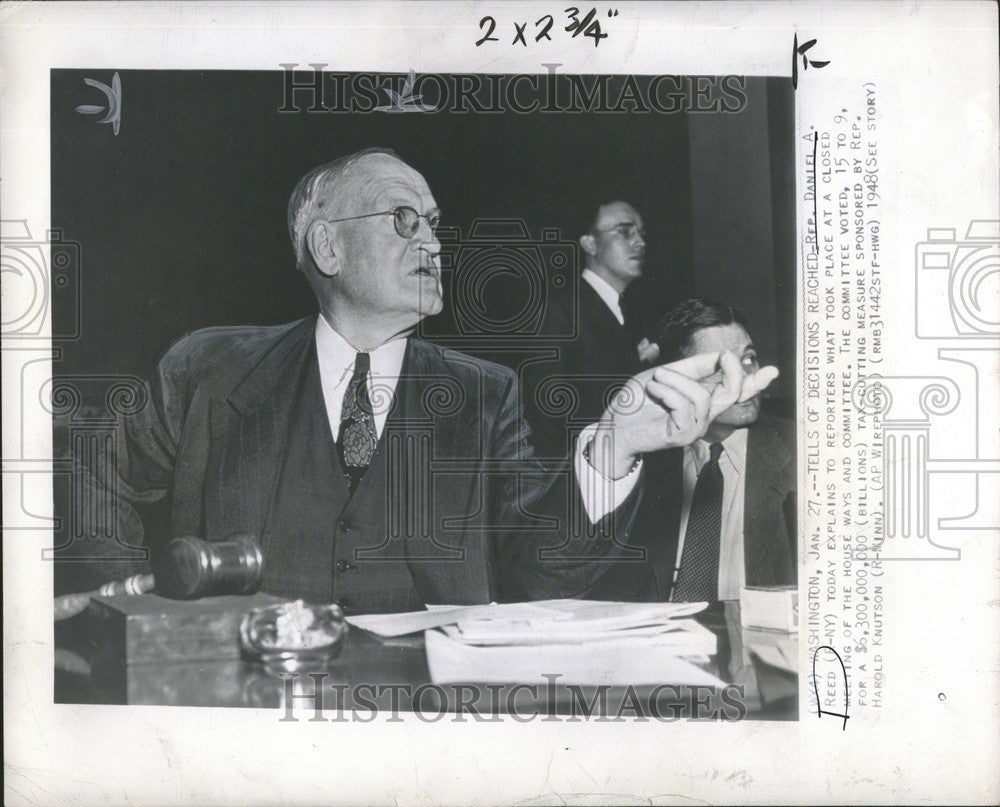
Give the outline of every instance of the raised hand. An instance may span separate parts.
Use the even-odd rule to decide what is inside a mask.
[[[614,398],[601,420],[591,450],[591,463],[606,476],[613,478],[624,476],[642,454],[667,448],[687,445],[702,436],[714,418],[734,404],[759,394],[779,374],[775,367],[764,367],[748,375],[734,354],[725,350],[721,353],[705,353],[647,370],[630,379]]]
[[[779,374],[777,368],[770,366],[762,367],[752,373],[747,374],[733,353],[724,351],[719,354],[710,353],[698,355],[653,369],[653,381],[670,385],[678,373],[691,378],[698,378],[697,373],[704,371],[711,362],[704,357],[718,356],[717,369],[706,376],[699,377],[700,383],[712,396],[708,419],[709,423],[732,405],[748,400],[763,391]],[[647,392],[651,391],[647,382]]]

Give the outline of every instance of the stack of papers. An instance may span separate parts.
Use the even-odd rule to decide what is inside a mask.
[[[790,633],[764,629],[745,628],[742,636],[744,645],[750,653],[755,655],[767,664],[794,673],[799,670],[798,651],[798,633]]]
[[[523,683],[543,687],[548,684],[588,686],[703,685],[721,688],[725,683],[690,660],[679,656],[676,648],[639,639],[610,640],[580,644],[520,645],[482,647],[466,645],[436,630],[426,633],[427,658],[432,682],[436,684],[464,683],[495,684]]]
[[[788,632],[798,632],[798,591],[796,586],[760,586],[743,588],[740,596],[741,620],[743,627]]]
[[[381,614],[346,617],[346,621],[350,624],[384,638],[397,637],[420,632],[450,624],[455,624],[461,619],[487,618],[502,615],[508,618],[530,617],[549,613],[534,603],[516,603],[502,605],[492,604],[468,606],[446,606],[428,605],[429,610],[389,614]]]
[[[574,645],[615,640],[636,639],[654,640],[658,644],[678,648],[688,655],[712,655],[715,651],[715,635],[693,620],[679,618],[704,610],[704,603],[653,604],[614,603],[560,600],[540,604],[536,613],[508,614],[480,614],[459,617],[455,623],[443,626],[444,632],[452,639],[470,645],[485,646],[561,644]]]
[[[398,614],[349,617],[349,623],[386,638],[424,630],[428,662],[433,683],[544,683],[554,674],[562,684],[598,685],[699,684],[722,687],[725,683],[692,663],[716,654],[716,635],[689,617],[705,609],[706,603],[619,603],[575,600],[554,600],[526,603],[456,607],[429,607],[427,611]]]

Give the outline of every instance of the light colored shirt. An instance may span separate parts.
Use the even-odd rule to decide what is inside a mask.
[[[744,547],[745,478],[748,429],[736,430],[722,442],[723,451],[718,460],[723,479],[723,499],[719,562],[718,592],[720,600],[738,600],[745,580]],[[673,580],[675,584],[679,571],[695,485],[702,467],[708,461],[710,444],[703,440],[698,440],[684,448],[683,481],[683,492],[677,552]]]
[[[723,507],[721,531],[718,588],[720,600],[738,600],[745,580],[744,526],[746,460],[748,429],[737,429],[722,443],[724,450],[720,456],[719,463],[723,478]],[[576,456],[576,469],[588,515],[593,523],[621,505],[634,488],[641,470],[641,463],[619,480],[607,480],[583,458],[582,449],[594,435],[597,425],[593,424],[581,432]],[[691,507],[691,503],[698,474],[709,457],[709,443],[699,440],[684,448],[683,483],[679,537],[673,579],[676,583]]]
[[[592,523],[597,523],[600,519],[620,506],[632,491],[639,478],[642,466],[642,460],[625,476],[616,480],[606,478],[589,463],[583,455],[583,450],[593,438],[599,425],[595,423],[588,426],[581,432],[575,452],[574,465],[586,511]]]
[[[624,325],[624,316],[620,304],[620,295],[609,283],[590,269],[584,269],[580,276],[591,286],[616,318],[620,325]]]
[[[351,345],[320,315],[317,319],[315,334],[321,384],[329,422],[334,441],[338,439],[344,395],[347,385],[353,373],[357,349]],[[407,342],[405,336],[390,341],[370,351],[370,371],[368,375],[368,391],[372,406],[376,432],[380,438],[392,405],[401,370]]]
[[[335,331],[321,314],[317,320],[315,336],[321,384],[331,432],[335,442],[339,434],[344,392],[353,372],[357,350]],[[368,385],[377,435],[381,437],[386,420],[391,410],[408,340],[404,337],[392,340],[369,352],[371,361]],[[627,497],[638,477],[638,467],[624,479],[613,482],[607,480],[583,458],[582,451],[590,438],[580,439],[575,448],[577,478],[585,508],[593,523]],[[596,423],[588,427],[591,437],[596,429]]]

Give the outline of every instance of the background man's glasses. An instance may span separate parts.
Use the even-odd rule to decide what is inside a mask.
[[[602,234],[607,234],[616,233],[625,240],[630,241],[634,240],[637,236],[644,240],[645,236],[645,232],[642,228],[635,224],[622,224],[611,228],[600,230],[596,230],[595,233]]]
[[[336,223],[373,217],[387,215],[393,216],[394,226],[398,235],[408,239],[413,237],[419,228],[419,224],[421,217],[427,221],[432,233],[435,233],[440,221],[440,213],[420,214],[410,206],[399,206],[390,210],[331,220],[326,220],[330,223]]]

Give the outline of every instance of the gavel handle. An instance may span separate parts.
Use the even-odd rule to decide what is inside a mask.
[[[138,574],[121,581],[108,582],[95,591],[61,596],[54,599],[54,621],[59,621],[67,619],[82,613],[88,607],[91,597],[97,595],[107,596],[120,594],[133,595],[139,595],[152,591],[155,585],[154,577],[150,574]]]

